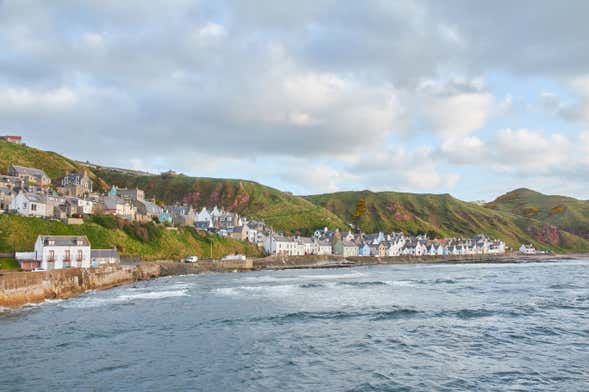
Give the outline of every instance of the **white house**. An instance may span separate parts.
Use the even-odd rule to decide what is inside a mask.
[[[278,255],[284,255],[293,256],[298,254],[299,250],[296,242],[286,237],[278,235],[271,235],[268,239],[265,247],[267,252],[271,254]],[[304,253],[304,245],[303,247],[303,255]]]
[[[68,198],[67,201],[71,207],[71,214],[92,214],[94,209],[94,204],[92,201],[74,197],[72,198]]]
[[[536,250],[534,246],[530,244],[522,244],[519,250],[521,254],[532,255],[536,254],[537,251]]]
[[[41,194],[26,192],[21,192],[11,201],[9,209],[15,211],[19,214],[27,216],[42,217],[47,217],[47,208],[46,201],[43,195]]]
[[[102,201],[104,208],[104,213],[123,217],[129,220],[134,220],[136,212],[136,208],[127,201],[117,196],[109,195],[104,197]]]
[[[318,244],[318,253],[316,254],[323,255],[331,255],[332,253],[332,246],[330,242],[328,241],[319,241]]]
[[[87,236],[49,236],[39,235],[35,243],[35,251],[36,259],[41,262],[40,269],[49,270],[76,267],[89,268],[91,265],[91,247]]]

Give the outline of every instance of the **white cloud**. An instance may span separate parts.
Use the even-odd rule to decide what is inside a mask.
[[[417,89],[419,101],[419,105],[427,119],[432,132],[437,133],[445,137],[459,137],[483,128],[486,124],[495,107],[495,99],[493,95],[485,91],[484,82],[480,79],[467,80],[455,79],[448,82],[441,82],[429,80],[421,83]]]
[[[451,138],[443,141],[440,147],[440,152],[449,162],[457,164],[475,164],[485,159],[488,147],[479,137],[464,137],[462,138]]]
[[[19,111],[36,111],[40,109],[45,110],[61,110],[73,107],[78,101],[77,94],[70,88],[66,87],[62,87],[54,89],[44,90],[34,90],[26,88],[14,88],[10,87],[5,89],[0,89],[0,111],[8,111],[12,110]]]
[[[542,132],[525,129],[520,129],[516,130],[508,129],[504,129],[497,132],[493,142],[496,155],[496,161],[500,167],[509,170],[524,170],[529,171],[536,170],[540,171],[547,170],[549,167],[563,163],[569,156],[572,146],[571,142],[565,136],[558,134],[553,134],[547,137]]]

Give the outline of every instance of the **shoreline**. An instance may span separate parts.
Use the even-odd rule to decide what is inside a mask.
[[[244,261],[202,261],[193,264],[171,261],[140,262],[134,265],[113,265],[87,269],[78,268],[37,272],[0,272],[0,314],[5,309],[16,309],[50,300],[71,298],[92,290],[106,290],[138,281],[155,279],[159,277],[198,274],[213,272],[241,272],[271,270],[347,268],[376,265],[425,265],[446,264],[450,265],[467,264],[517,264],[571,260],[589,259],[589,254],[520,255],[515,253],[506,255],[447,256],[401,257],[352,257],[346,258],[331,255],[313,256],[269,257]]]

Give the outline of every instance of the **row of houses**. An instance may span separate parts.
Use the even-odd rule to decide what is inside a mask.
[[[467,255],[502,254],[507,250],[504,242],[499,240],[493,240],[482,234],[468,239],[457,238],[437,239],[429,239],[425,236],[407,236],[402,233],[385,234],[381,232],[372,234],[355,234],[351,232],[341,233],[337,230],[332,232],[326,228],[315,232],[313,237],[289,237],[278,234],[271,234],[264,243],[264,248],[268,254],[293,256],[331,254],[340,255],[344,257],[366,256],[377,257],[422,256]]]

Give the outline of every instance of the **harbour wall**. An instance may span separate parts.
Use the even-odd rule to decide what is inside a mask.
[[[208,261],[191,264],[180,263],[174,261],[144,262],[133,265],[111,265],[94,268],[73,268],[48,271],[28,272],[0,272],[0,308],[16,308],[31,303],[37,303],[49,299],[62,299],[75,296],[89,290],[102,290],[137,281],[147,280],[163,276],[217,272],[245,271],[253,268],[252,260],[231,260],[229,261]]]

